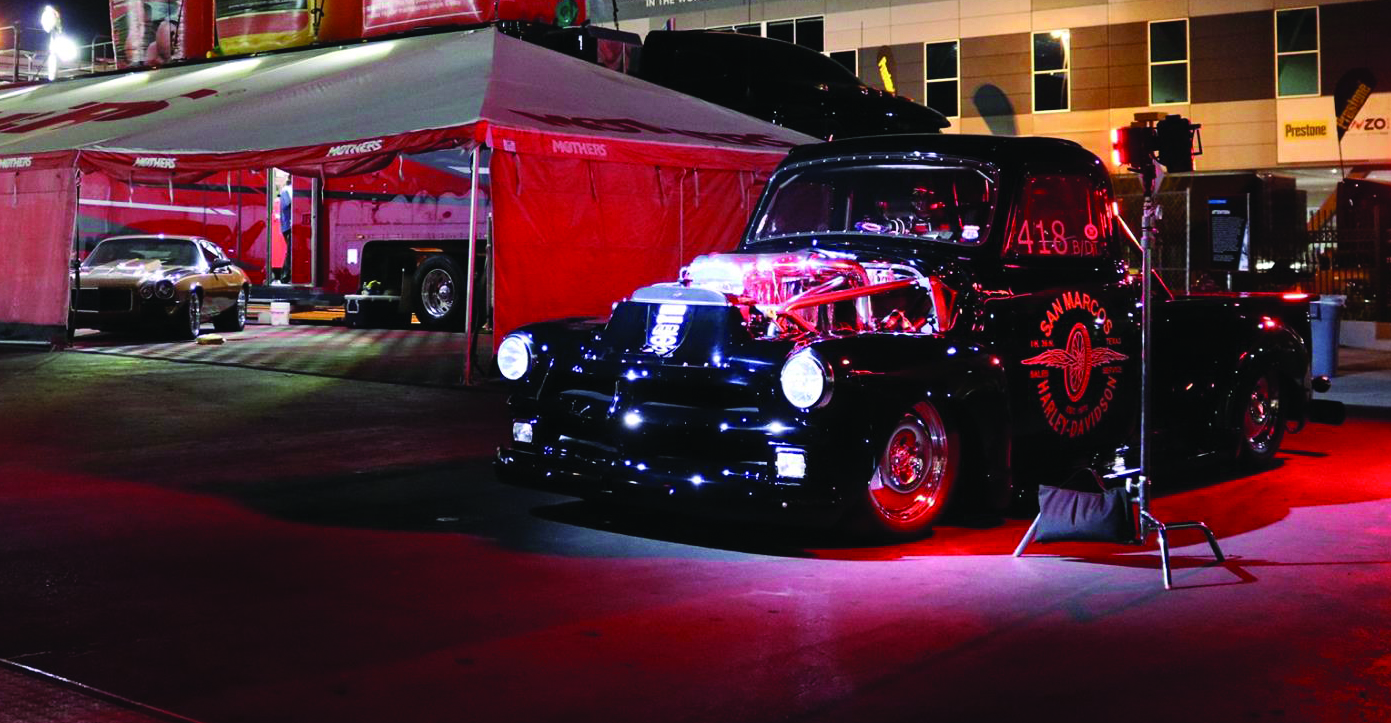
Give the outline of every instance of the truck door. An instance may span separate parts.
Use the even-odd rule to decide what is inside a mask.
[[[1137,284],[1130,284],[1115,261],[1120,249],[1110,204],[1109,181],[1088,171],[1046,171],[1027,172],[1011,219],[1005,251],[1006,272],[1013,295],[998,303],[1006,320],[1000,327],[999,346],[1009,368],[1016,450],[1020,457],[1092,451],[1129,440],[1138,403],[1140,350]]]

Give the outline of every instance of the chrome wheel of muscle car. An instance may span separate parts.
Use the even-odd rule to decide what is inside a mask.
[[[1264,372],[1254,378],[1237,398],[1241,411],[1240,429],[1242,437],[1241,456],[1244,461],[1252,463],[1266,463],[1275,456],[1283,436],[1285,424],[1280,405],[1279,384],[1271,373]]]
[[[201,328],[201,312],[202,308],[201,297],[194,291],[189,297],[185,305],[185,313],[183,321],[178,330],[180,338],[187,339],[194,339],[199,335]]]
[[[239,292],[233,306],[229,308],[214,318],[214,327],[217,331],[226,332],[238,332],[244,330],[246,323],[248,296],[247,290],[243,287]]]
[[[951,494],[958,471],[958,453],[955,435],[949,431],[939,412],[929,403],[918,405],[898,423],[889,436],[868,486],[870,510],[878,531],[898,537],[910,537],[920,534],[939,518]]]

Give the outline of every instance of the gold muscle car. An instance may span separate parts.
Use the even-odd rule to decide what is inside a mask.
[[[114,236],[101,241],[75,271],[74,328],[121,329],[153,325],[170,331],[180,339],[195,339],[205,321],[211,320],[219,332],[241,331],[245,325],[250,280],[217,245],[201,237],[164,235]]]

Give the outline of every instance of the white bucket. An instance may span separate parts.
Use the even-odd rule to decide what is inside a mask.
[[[290,302],[272,302],[270,305],[270,322],[272,326],[276,326],[289,325],[290,311]]]

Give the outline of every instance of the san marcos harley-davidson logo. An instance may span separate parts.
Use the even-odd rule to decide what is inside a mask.
[[[1055,432],[1069,438],[1076,438],[1094,429],[1105,415],[1114,401],[1119,386],[1118,375],[1123,372],[1119,363],[1130,357],[1112,348],[1120,345],[1121,339],[1110,336],[1115,324],[1100,301],[1083,292],[1065,292],[1050,304],[1039,327],[1043,337],[1032,341],[1031,346],[1045,351],[1021,361],[1024,365],[1046,367],[1029,371],[1029,378],[1037,384],[1037,395],[1047,424]],[[1100,333],[1094,342],[1094,332]]]

